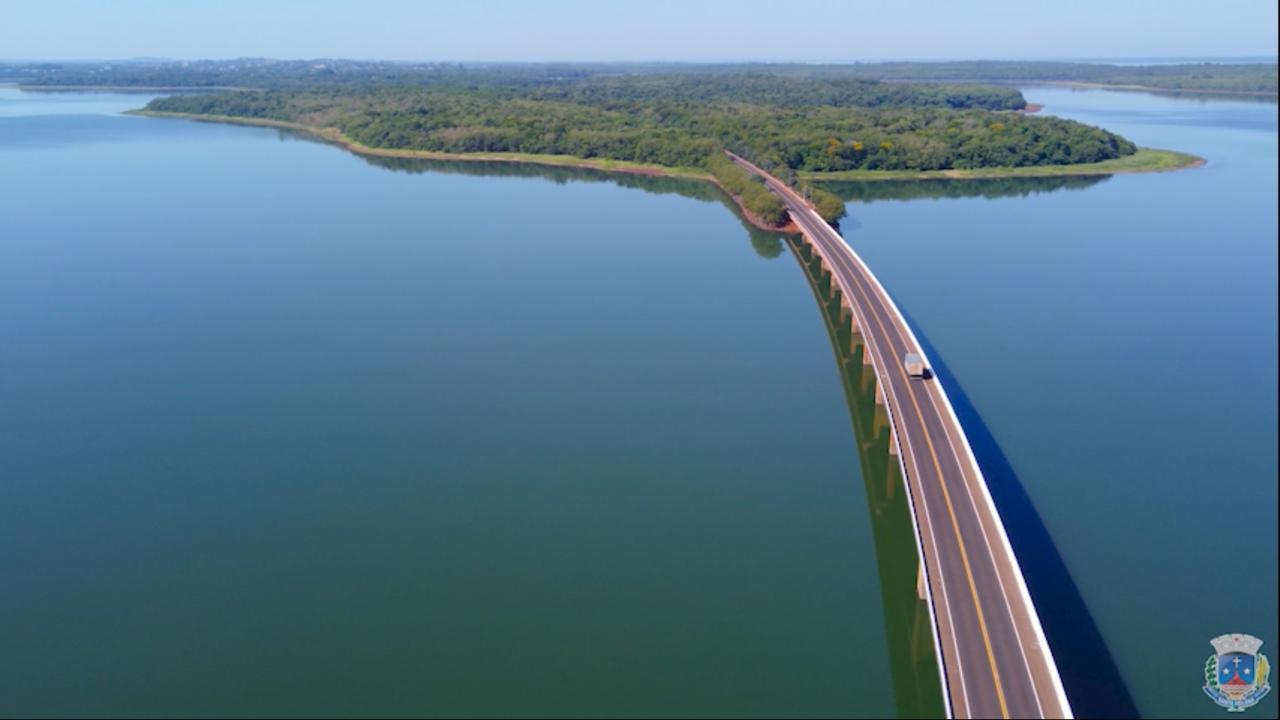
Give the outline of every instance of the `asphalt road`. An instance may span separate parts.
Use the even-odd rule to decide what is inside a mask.
[[[1070,710],[1032,605],[996,511],[962,432],[936,379],[909,378],[902,361],[906,352],[923,353],[890,299],[842,238],[792,189],[736,156],[734,161],[761,177],[785,201],[791,216],[830,271],[865,338],[891,414],[912,499],[943,662],[943,675],[953,717],[969,718],[1070,717]]]

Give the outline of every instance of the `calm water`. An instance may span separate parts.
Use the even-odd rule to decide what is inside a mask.
[[[0,89],[0,630],[0,713],[529,714],[878,715],[903,709],[888,636],[911,622],[897,603],[882,511],[895,512],[882,469],[857,452],[875,439],[848,364],[834,363],[824,321],[803,273],[776,237],[748,231],[705,187],[568,173],[373,162],[266,130],[116,116],[144,100],[116,95],[28,95]],[[931,341],[986,423],[1049,531],[1143,713],[1217,715],[1198,687],[1210,636],[1237,629],[1259,635],[1276,658],[1276,105],[1031,88],[1027,99],[1150,145],[1197,152],[1211,161],[1200,171],[1039,184],[917,184],[856,189],[844,230]]]
[[[1277,658],[1277,333],[1277,111],[1275,103],[1176,99],[1139,94],[1033,87],[1023,93],[1052,113],[1115,130],[1142,145],[1189,151],[1209,159],[1207,167],[1189,171],[1043,184],[913,185],[893,189],[841,188],[852,200],[845,232],[940,354],[990,429],[1044,521],[1143,714],[1153,716],[1221,716],[1199,688],[1210,638],[1225,632],[1249,632],[1264,640],[1263,652]],[[1275,715],[1273,696],[1256,713]]]
[[[669,185],[530,177],[394,171],[336,149],[263,130],[111,115],[141,98],[24,95],[0,94],[0,698],[0,715],[75,714],[879,715],[895,711],[876,554],[849,414],[821,315],[802,274],[777,237],[752,235],[700,184],[680,195]]]

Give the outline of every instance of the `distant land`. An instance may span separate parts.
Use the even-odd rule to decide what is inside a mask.
[[[101,88],[176,92],[149,102],[141,114],[278,127],[308,133],[366,155],[531,163],[711,179],[732,195],[752,221],[764,227],[784,226],[788,218],[778,198],[723,158],[729,149],[804,191],[829,222],[844,215],[843,202],[812,183],[834,180],[1098,175],[1180,169],[1204,163],[1199,157],[1167,150],[1141,149],[1115,133],[1062,118],[1036,115],[1013,83],[1049,82],[1172,92],[1275,94],[1276,64],[1127,66],[1079,63],[952,62],[833,65],[767,64],[707,65],[647,63],[523,64],[390,63],[340,60],[284,61],[250,59],[230,61],[0,64],[0,76],[32,89]]]
[[[331,59],[285,60],[245,58],[232,60],[192,60],[136,59],[113,61],[0,61],[0,79],[31,85],[62,86],[128,85],[158,87],[197,86],[273,87],[305,85],[324,79],[361,80],[411,80],[470,69],[504,69],[511,74],[544,74],[574,77],[603,74],[708,73],[757,73],[912,81],[969,81],[1011,84],[1045,83],[1079,83],[1146,88],[1174,92],[1222,92],[1276,96],[1279,88],[1276,60],[1254,61],[1250,58],[1227,58],[1189,62],[1152,58],[1149,64],[1126,61],[1019,61],[997,60],[930,62],[907,61],[863,62],[844,64],[770,63],[507,63],[393,62]]]

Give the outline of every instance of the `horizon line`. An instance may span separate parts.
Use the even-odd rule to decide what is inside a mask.
[[[842,65],[908,63],[932,64],[966,62],[1028,62],[1051,63],[1088,62],[1092,63],[1154,61],[1165,61],[1159,64],[1198,64],[1206,62],[1231,60],[1241,63],[1277,63],[1280,59],[1277,55],[1246,55],[1179,55],[1039,57],[961,57],[930,59],[906,58],[820,59],[805,60],[715,59],[690,60],[650,59],[532,59],[522,60],[500,59],[401,59],[341,56],[288,57],[261,55],[190,57],[153,56],[26,58],[0,58],[0,63],[60,63],[119,62],[225,62],[241,60],[292,62],[338,61],[401,64],[591,64],[603,65],[652,64],[685,65],[748,64],[769,65]]]

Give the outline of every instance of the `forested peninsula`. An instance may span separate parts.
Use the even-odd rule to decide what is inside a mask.
[[[533,162],[712,179],[732,195],[757,225],[779,226],[788,218],[778,199],[724,158],[726,149],[748,158],[776,176],[803,189],[826,219],[836,221],[845,211],[837,197],[806,183],[834,179],[1022,174],[1048,175],[1172,169],[1199,159],[1174,153],[1139,152],[1132,142],[1103,129],[1060,118],[1031,114],[1017,88],[972,82],[893,82],[858,76],[858,66],[451,65],[333,62],[212,61],[175,67],[126,66],[104,73],[73,73],[61,67],[41,76],[45,86],[65,86],[78,79],[134,89],[152,83],[202,89],[152,100],[141,113],[273,126],[308,132],[361,153],[386,156]]]
[[[544,155],[709,173],[753,215],[771,225],[786,220],[779,201],[723,159],[723,150],[737,151],[787,181],[849,171],[933,171],[1079,165],[1133,156],[1137,148],[1123,137],[1073,121],[1021,113],[1027,102],[1016,89],[977,84],[894,83],[852,78],[760,73],[669,73],[538,77],[481,71],[447,74],[428,82],[334,82],[328,85],[188,94],[155,99],[145,109],[150,113],[288,124],[324,134],[357,150],[373,149],[456,156],[501,154],[528,161]],[[815,187],[806,190],[830,221],[843,214],[843,204]]]

